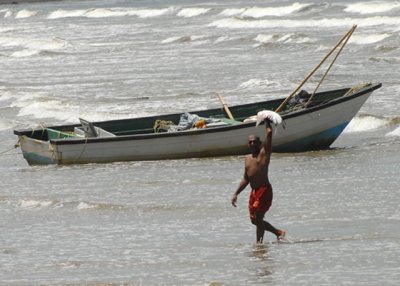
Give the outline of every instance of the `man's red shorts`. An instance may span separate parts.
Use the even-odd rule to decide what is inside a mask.
[[[256,212],[263,215],[268,211],[272,203],[273,195],[272,187],[271,184],[267,184],[256,189],[251,190],[250,194],[249,203],[249,207],[250,219],[255,219],[255,212]]]

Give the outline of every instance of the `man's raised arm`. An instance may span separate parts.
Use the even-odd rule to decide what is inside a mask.
[[[260,152],[260,156],[261,154],[263,158],[261,159],[265,160],[264,163],[269,163],[272,151],[272,130],[273,132],[269,119],[265,119],[264,122],[265,122],[266,130],[266,135],[265,139],[262,144],[262,149],[264,149],[264,152]]]

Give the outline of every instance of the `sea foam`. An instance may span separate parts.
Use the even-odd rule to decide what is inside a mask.
[[[63,10],[61,9],[50,13],[47,17],[47,19],[56,19],[72,17],[80,17],[84,16],[87,11],[88,10],[73,10],[67,11],[69,10]]]
[[[35,55],[40,54],[40,50],[36,50],[24,49],[25,50],[17,51],[11,54],[11,57],[20,58],[25,57],[29,57]]]
[[[4,13],[4,17],[3,15],[4,18],[8,18],[12,16],[13,13],[12,12],[10,9],[2,9],[1,11],[0,9],[0,13]]]
[[[251,79],[247,81],[240,84],[238,88],[239,89],[251,89],[263,87],[267,87],[276,86],[277,84],[278,83],[265,79]]]
[[[76,207],[76,209],[81,210],[120,210],[124,208],[124,206],[122,205],[118,205],[106,203],[93,203],[85,202],[81,201]]]
[[[362,2],[351,4],[348,5],[344,10],[345,12],[363,14],[371,14],[388,12],[392,10],[399,9],[400,5],[397,1],[392,1],[396,3],[386,2]]]
[[[136,16],[140,18],[147,18],[158,17],[163,15],[168,14],[173,11],[174,11],[174,8],[166,8],[162,9],[151,9],[133,10],[129,10],[127,14],[127,15],[132,16]]]
[[[290,33],[282,36],[273,35],[269,34],[268,35],[262,34],[257,35],[257,36],[254,40],[260,43],[261,43],[261,45],[253,45],[256,47],[261,46],[262,44],[273,43],[287,43],[300,44],[311,43],[316,42],[316,40],[300,34],[299,34]]]
[[[18,206],[22,208],[44,208],[52,206],[55,202],[51,201],[43,200],[36,200],[32,199],[30,200],[21,200],[18,202]]]
[[[82,16],[89,18],[100,18],[115,17],[119,17],[126,16],[127,14],[127,12],[111,10],[112,9],[96,8],[98,9],[94,9],[86,11]]]
[[[201,35],[197,36],[181,36],[171,37],[166,39],[162,41],[163,44],[179,42],[177,43],[183,43],[195,41],[200,40],[205,38],[205,36]]]
[[[314,20],[312,19],[308,20],[304,19],[298,20],[274,19],[266,20],[267,19],[259,20],[253,20],[237,18],[226,18],[214,21],[208,25],[219,28],[236,29],[249,29],[254,28],[254,29],[277,28],[306,28],[319,27],[323,28],[340,27],[348,27],[353,25],[356,20],[360,27],[371,27],[384,25],[388,25],[396,27],[400,24],[400,17],[374,16],[376,17],[369,17],[360,19],[348,18],[327,18]]]
[[[94,8],[96,9],[78,10],[64,10],[60,9],[50,13],[47,17],[49,19],[59,19],[73,17],[99,18],[117,17],[132,16],[136,16],[140,18],[146,18],[157,17],[162,15],[167,14],[174,10],[174,8],[154,9],[141,9],[119,8],[108,8],[110,9],[102,8]]]
[[[350,38],[349,43],[352,43],[360,45],[377,43],[389,37],[390,37],[390,35],[385,33],[386,34],[378,34],[360,35],[361,34],[354,35]]]
[[[262,43],[267,43],[272,42],[275,36],[273,35],[258,34],[256,38],[253,39],[256,41]]]
[[[166,39],[162,41],[163,44],[177,42],[181,42],[190,41],[190,36],[174,36],[176,37],[171,37]]]
[[[369,131],[381,128],[382,127],[389,126],[391,122],[391,118],[378,117],[370,115],[361,115],[363,116],[358,116],[354,118],[353,119],[345,129],[344,132],[347,133],[360,132]]]
[[[260,8],[262,7],[254,7],[246,9],[245,11],[241,13],[241,16],[245,17],[260,18],[268,16],[286,16],[292,14],[301,10],[313,4],[301,4],[297,2],[289,6],[273,7]]]
[[[11,46],[18,46],[32,49],[43,50],[53,50],[60,49],[66,46],[67,45],[66,41],[59,38],[45,39],[22,38],[0,37],[0,46],[10,47]]]
[[[54,96],[50,96],[45,92],[31,92],[29,93],[19,93],[10,105],[10,107],[14,107],[19,108],[18,117],[27,117],[45,120],[52,118],[59,122],[64,122],[77,123],[79,117],[85,118],[92,121],[111,120],[137,116],[137,114],[133,114],[130,108],[126,106],[105,105],[97,106],[94,108],[83,107],[78,103],[73,102],[75,101],[65,100]]]
[[[225,16],[229,17],[241,14],[242,13],[247,9],[245,8],[228,8],[230,9],[226,9],[222,11],[219,15]]]
[[[0,37],[0,46],[7,47],[20,47],[24,49],[11,53],[11,57],[26,57],[39,54],[42,51],[53,51],[60,50],[68,46],[68,44],[65,40],[57,38],[49,39],[44,39],[22,38]]]
[[[65,122],[76,122],[78,117],[86,115],[87,114],[81,114],[79,106],[70,103],[49,95],[45,92],[29,92],[23,93],[21,92],[17,94],[16,93],[14,101],[9,106],[19,108],[18,117],[33,117],[38,119],[55,118],[61,121]]]
[[[37,14],[37,12],[35,11],[30,11],[25,9],[20,11],[16,14],[15,18],[17,19],[28,18]]]
[[[95,209],[97,206],[94,204],[92,204],[84,202],[80,202],[77,207],[78,210],[86,210]]]
[[[387,134],[386,135],[386,136],[393,137],[400,137],[400,126],[398,127],[394,130],[390,132]]]
[[[189,18],[189,17],[193,17],[201,15],[206,13],[211,9],[207,8],[185,8],[183,9],[177,13],[177,16]]]
[[[223,10],[219,15],[226,16],[235,16],[255,18],[260,18],[268,16],[273,16],[280,17],[289,15],[300,11],[312,5],[313,4],[305,4],[307,3],[301,4],[297,2],[291,5],[287,6],[269,7],[262,7],[240,8],[232,8]]]
[[[6,123],[8,122],[5,122],[0,119],[0,131],[6,130],[11,128],[13,127],[9,124]]]

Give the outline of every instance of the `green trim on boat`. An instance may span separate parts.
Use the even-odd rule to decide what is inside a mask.
[[[66,138],[77,137],[74,133],[64,132],[49,128],[46,128],[47,134],[49,140],[54,139],[62,139]]]
[[[217,118],[220,120],[225,123],[229,124],[230,125],[235,125],[242,124],[243,122],[231,119],[225,118]]]

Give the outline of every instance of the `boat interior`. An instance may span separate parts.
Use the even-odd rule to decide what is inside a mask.
[[[182,113],[170,114],[137,118],[115,120],[95,122],[79,118],[80,124],[52,126],[42,126],[34,129],[14,130],[15,135],[25,135],[34,139],[45,141],[56,139],[110,137],[130,135],[139,135],[156,133],[161,132],[179,132],[180,130],[171,128],[171,126],[179,126],[182,117]],[[187,114],[194,114],[200,118],[189,127],[193,129],[218,127],[241,124],[244,122],[255,121],[255,116],[259,110],[276,110],[284,100],[284,98],[228,107],[233,117],[229,118],[223,108],[218,108],[191,112]],[[303,104],[311,95],[307,92],[302,90],[298,93],[288,102],[283,110],[279,112],[282,116],[305,108],[309,108],[320,105],[355,92],[353,88],[340,89],[316,93],[307,105]],[[199,126],[199,120],[207,121]]]

